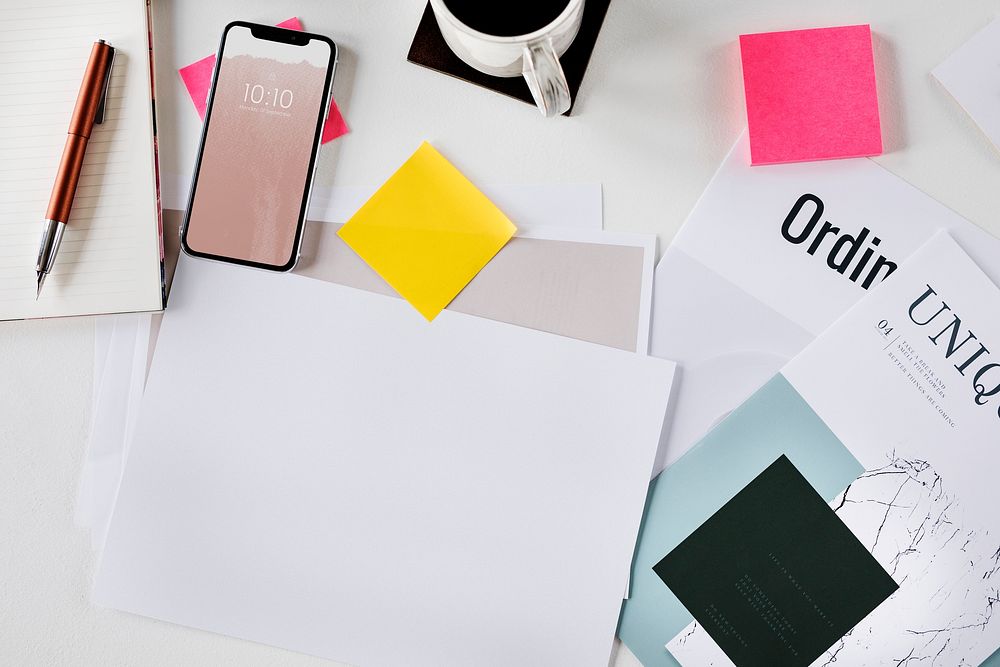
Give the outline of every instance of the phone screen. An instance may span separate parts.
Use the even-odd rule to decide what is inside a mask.
[[[334,56],[332,42],[299,33],[292,37],[300,43],[288,43],[253,35],[288,35],[287,31],[236,25],[228,27],[220,55],[185,228],[184,243],[192,254],[270,268],[289,269],[294,265],[305,212],[305,204],[327,100],[328,76]]]

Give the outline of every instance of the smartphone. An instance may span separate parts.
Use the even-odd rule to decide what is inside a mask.
[[[290,271],[298,259],[323,126],[329,109],[338,47],[326,36],[238,21],[226,25],[219,47],[188,204],[181,230],[181,246],[188,255],[276,271]]]

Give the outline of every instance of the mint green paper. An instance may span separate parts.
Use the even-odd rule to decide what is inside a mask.
[[[652,570],[654,565],[781,455],[785,454],[802,474],[826,500],[830,501],[865,470],[780,373],[758,391],[678,461],[663,472],[651,483],[646,512],[633,567],[630,598],[624,604],[618,635],[645,667],[676,667],[679,663],[666,651],[665,644],[694,619]]]

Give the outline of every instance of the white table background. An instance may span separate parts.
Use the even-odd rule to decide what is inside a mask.
[[[837,3],[775,0],[613,0],[572,117],[546,121],[531,107],[405,62],[405,57],[425,0],[310,0],[286,1],[154,0],[161,160],[164,172],[188,173],[197,143],[180,144],[168,129],[196,121],[175,70],[215,50],[222,26],[233,18],[273,23],[298,14],[307,29],[331,36],[342,48],[334,93],[353,132],[323,149],[317,184],[372,185],[382,181],[426,138],[475,181],[485,183],[602,182],[606,229],[658,233],[662,248],[679,228],[745,123],[736,37],[740,33],[868,22],[874,27],[886,154],[876,161],[991,232],[1000,235],[1000,157],[928,71],[1000,11],[1000,0],[843,0]],[[93,319],[0,323],[0,665],[332,665],[327,661],[95,607],[88,600],[96,564],[87,534],[73,525],[74,502],[90,417],[93,356]],[[635,659],[621,650],[617,665],[635,665]]]

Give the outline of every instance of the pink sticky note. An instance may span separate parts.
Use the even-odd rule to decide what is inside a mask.
[[[843,27],[741,35],[740,42],[751,151],[751,163],[755,165],[878,155],[883,151],[877,97],[871,31],[869,24]]]
[[[216,54],[212,54],[179,70],[179,74],[200,117],[204,119],[207,107],[207,99],[216,58]],[[331,96],[329,113],[323,128],[321,142],[326,143],[349,132],[349,130],[335,101]],[[302,31],[302,25],[296,16],[275,25],[283,28]]]

